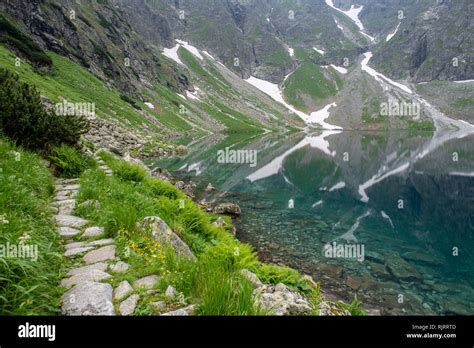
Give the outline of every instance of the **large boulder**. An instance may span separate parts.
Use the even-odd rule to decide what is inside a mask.
[[[176,254],[194,261],[198,260],[197,259],[190,249],[188,245],[175,233],[171,229],[160,217],[154,216],[145,217],[140,227],[141,229],[146,230],[150,230],[153,237],[156,240],[161,244],[165,245],[170,245],[174,250]]]
[[[303,315],[309,315],[312,311],[312,306],[303,296],[296,292],[291,290],[289,287],[281,283],[274,286],[270,285],[264,285],[254,290],[253,294],[257,305],[262,309],[270,312],[271,314],[279,316],[288,315],[298,316]]]

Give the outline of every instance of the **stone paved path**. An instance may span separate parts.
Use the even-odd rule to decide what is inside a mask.
[[[55,218],[58,232],[64,241],[66,250],[64,254],[66,258],[76,258],[75,266],[67,274],[67,278],[62,280],[61,286],[67,289],[61,300],[63,315],[116,315],[113,304],[113,289],[111,285],[101,281],[113,278],[109,271],[128,269],[128,265],[121,261],[116,263],[114,239],[104,238],[104,228],[99,226],[92,226],[90,222],[82,218],[72,215],[75,207],[77,197],[80,187],[79,179],[56,179],[56,193],[53,204],[58,209]],[[107,176],[112,176],[113,172],[100,158],[96,157],[101,169],[105,171]],[[134,310],[129,305],[128,311]]]
[[[152,289],[159,281],[159,277],[155,275],[150,275],[137,280],[132,285],[127,281],[122,281],[115,289],[109,284],[105,282],[115,274],[127,272],[130,266],[116,257],[115,239],[106,238],[103,226],[93,226],[90,221],[73,215],[76,204],[76,198],[81,187],[79,179],[56,179],[56,193],[53,204],[56,212],[55,219],[58,233],[63,238],[65,249],[64,258],[74,258],[75,264],[73,268],[69,270],[65,278],[61,282],[61,287],[67,289],[61,299],[61,314],[70,316],[115,315],[133,315],[139,300],[139,295],[134,293],[138,288]],[[161,315],[188,315],[192,314],[194,307],[188,307]],[[97,156],[95,158],[101,168],[107,176],[112,176],[113,172],[102,159]],[[156,302],[157,309],[166,309],[166,302]],[[114,307],[114,299],[118,304],[118,312]]]

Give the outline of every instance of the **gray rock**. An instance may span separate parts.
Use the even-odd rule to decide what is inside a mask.
[[[111,275],[107,273],[97,269],[90,269],[90,270],[79,273],[69,278],[62,280],[61,285],[62,287],[69,288],[77,284],[87,281],[93,282],[97,282],[102,280],[111,278]]]
[[[159,277],[155,275],[151,275],[139,279],[134,282],[134,287],[137,288],[141,288],[150,289],[154,287],[159,281]]]
[[[58,230],[59,235],[64,238],[70,238],[75,236],[81,234],[81,231],[70,227],[60,227]]]
[[[92,237],[98,237],[103,235],[104,233],[104,228],[102,227],[93,226],[95,227],[91,227],[87,228],[82,236],[83,237],[89,238]]]
[[[90,264],[103,261],[110,260],[115,258],[115,250],[116,252],[115,246],[111,245],[107,246],[105,246],[99,249],[91,251],[83,257],[86,264]]]
[[[260,280],[256,274],[247,269],[242,269],[240,273],[255,287],[261,287],[263,284]]]
[[[132,315],[135,310],[136,307],[139,299],[139,295],[135,294],[129,297],[120,304],[119,309],[121,315],[123,316],[127,316]]]
[[[163,316],[189,316],[194,315],[195,309],[196,309],[196,305],[192,305],[176,310],[161,314]]]
[[[171,286],[168,286],[165,292],[165,297],[171,299],[173,299],[176,294],[176,290],[173,286],[169,285]]]
[[[177,234],[173,232],[169,226],[160,218],[156,216],[145,217],[140,227],[140,228],[144,230],[151,230],[152,237],[155,239],[162,245],[170,245],[174,250],[176,254],[194,261],[198,260],[197,259],[188,246]]]
[[[114,272],[117,273],[123,273],[127,271],[130,267],[130,265],[122,261],[120,261],[115,264],[109,266],[109,269]]]
[[[215,188],[212,184],[213,183],[209,183],[205,190],[203,191],[207,193],[212,191],[216,189]]]
[[[81,184],[70,184],[72,185],[68,185],[63,188],[63,190],[68,191],[79,190],[81,186],[79,185]]]
[[[78,228],[82,227],[88,223],[88,221],[84,219],[75,216],[67,215],[57,215],[55,218],[57,224],[61,226],[66,227]]]
[[[101,246],[113,244],[115,243],[114,239],[99,239],[101,240],[97,240],[87,243],[87,246]]]
[[[309,302],[300,294],[289,289],[286,285],[280,283],[275,286],[263,286],[254,290],[254,296],[256,304],[262,308],[278,316],[287,315],[307,315],[311,313],[312,308]]]
[[[71,257],[89,251],[93,249],[93,247],[80,247],[78,248],[68,249],[64,254],[65,257]]]
[[[74,249],[79,248],[85,246],[85,242],[72,242],[65,245],[66,250]]]
[[[105,263],[96,263],[91,265],[75,268],[70,270],[67,274],[67,276],[73,276],[81,273],[88,272],[92,270],[97,270],[104,271],[107,269],[108,265]]]
[[[62,314],[70,316],[79,316],[86,315],[90,316],[101,315],[115,315],[114,308],[112,302],[112,286],[108,284],[86,281],[75,286],[64,294],[61,299],[62,305]]]
[[[214,213],[219,214],[224,214],[234,216],[239,216],[241,215],[241,211],[240,207],[236,204],[232,203],[222,203],[217,205],[214,209]]]
[[[328,301],[321,301],[318,308],[318,312],[319,316],[349,316],[351,315],[349,311],[345,309],[344,310],[341,306],[337,306],[335,303]]]
[[[121,282],[114,291],[114,300],[118,300],[119,301],[123,299],[131,293],[133,292],[133,288],[132,287],[128,281],[125,280]]]
[[[158,302],[154,302],[150,303],[150,305],[154,310],[159,312],[167,308],[167,303],[164,301],[156,301]]]

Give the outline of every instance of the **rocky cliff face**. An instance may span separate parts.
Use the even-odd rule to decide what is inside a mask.
[[[471,34],[474,28],[474,21],[472,21],[472,13],[474,13],[474,3],[470,1],[456,0],[457,1],[443,0],[427,5],[425,1],[418,2],[412,7],[406,8],[404,12],[405,16],[396,35],[388,42],[382,42],[377,48],[373,61],[380,69],[394,78],[407,78],[416,82],[438,80],[465,80],[474,78],[474,59],[473,54],[474,40]]]
[[[99,78],[108,82],[127,94],[134,95],[143,85],[148,86],[163,73],[162,63],[159,57],[147,46],[125,18],[124,12],[120,9],[111,5],[106,1],[81,3],[71,0],[57,1],[19,0],[0,3],[0,11],[7,14],[10,20],[24,29],[43,49],[53,51],[74,61],[86,68]],[[187,80],[176,70],[167,69],[166,85],[181,93],[188,88]],[[167,38],[164,32],[163,37]]]

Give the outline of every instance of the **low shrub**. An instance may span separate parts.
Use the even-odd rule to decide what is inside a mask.
[[[73,178],[78,177],[87,169],[93,168],[97,166],[94,159],[82,153],[76,149],[72,147],[63,144],[63,145],[54,148],[50,157],[53,162],[54,163],[60,177],[67,178]]]
[[[141,182],[145,179],[148,174],[145,168],[138,164],[133,164],[125,162],[118,162],[113,168],[115,175],[116,175],[123,180],[128,181],[137,182]]]
[[[305,291],[309,291],[311,288],[306,280],[301,276],[299,272],[291,268],[272,264],[260,264],[255,268],[253,269],[261,281],[266,284],[275,284],[282,283],[293,288]]]
[[[53,113],[49,113],[45,111],[41,102],[40,96],[36,88],[20,81],[17,75],[5,69],[0,69],[0,127],[5,135],[14,140],[17,145],[33,150],[37,150],[49,154],[53,147],[65,144],[73,146],[78,143],[81,135],[87,132],[88,126],[88,122],[83,116],[58,116]]]

